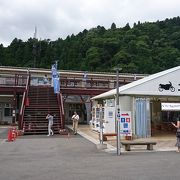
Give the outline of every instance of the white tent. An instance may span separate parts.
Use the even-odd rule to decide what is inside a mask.
[[[178,66],[173,68],[151,75],[139,80],[133,82],[128,84],[121,87],[119,87],[119,95],[138,95],[157,96],[180,96],[180,66]],[[116,96],[116,89],[114,89],[94,97],[91,99],[105,99],[114,97],[115,94]],[[171,83],[172,85],[169,84]]]
[[[140,137],[151,137],[151,123],[158,124],[165,122],[167,123],[174,118],[168,119],[162,116],[162,111],[161,107],[163,102],[180,102],[180,66],[178,66],[152,75],[151,75],[123,86],[119,87],[119,102],[121,111],[130,111],[132,115],[132,131],[135,136]],[[96,101],[108,99],[115,99],[116,97],[117,89],[114,89],[107,92],[94,97],[91,99]]]

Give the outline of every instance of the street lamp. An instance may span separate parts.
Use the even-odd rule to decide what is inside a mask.
[[[121,142],[120,135],[120,113],[119,98],[119,71],[123,69],[121,68],[116,68],[116,112],[115,110],[116,114],[116,119],[115,117],[116,121],[115,119],[116,123],[116,135],[117,133],[116,137],[117,153],[118,157],[121,153],[121,144],[120,140]]]

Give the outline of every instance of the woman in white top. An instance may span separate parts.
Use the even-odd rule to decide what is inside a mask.
[[[52,129],[53,123],[53,114],[52,116],[50,112],[46,117],[46,118],[48,121],[48,135],[46,136],[54,135],[54,133]]]

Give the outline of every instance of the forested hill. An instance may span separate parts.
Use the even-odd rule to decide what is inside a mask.
[[[39,40],[30,38],[27,42],[23,42],[22,40],[15,38],[9,46],[4,48],[2,44],[0,46],[0,66],[10,66],[33,67],[49,68],[54,60],[59,60],[58,65],[59,69],[70,70],[99,71],[112,71],[113,67],[118,66],[116,65],[123,67],[122,72],[137,73],[146,73],[150,74],[176,66],[180,65],[180,17],[176,17],[172,19],[167,19],[163,21],[159,21],[152,23],[147,22],[134,24],[132,28],[128,24],[122,28],[118,28],[113,22],[109,30],[101,26],[98,26],[89,30],[85,30],[76,35],[69,36],[64,40],[60,38],[56,41],[52,41],[48,39],[44,40]]]

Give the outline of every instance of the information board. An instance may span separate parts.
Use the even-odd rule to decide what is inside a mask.
[[[120,134],[123,136],[132,136],[132,124],[131,111],[124,111],[120,112],[118,115],[117,113],[118,119],[120,122]]]

